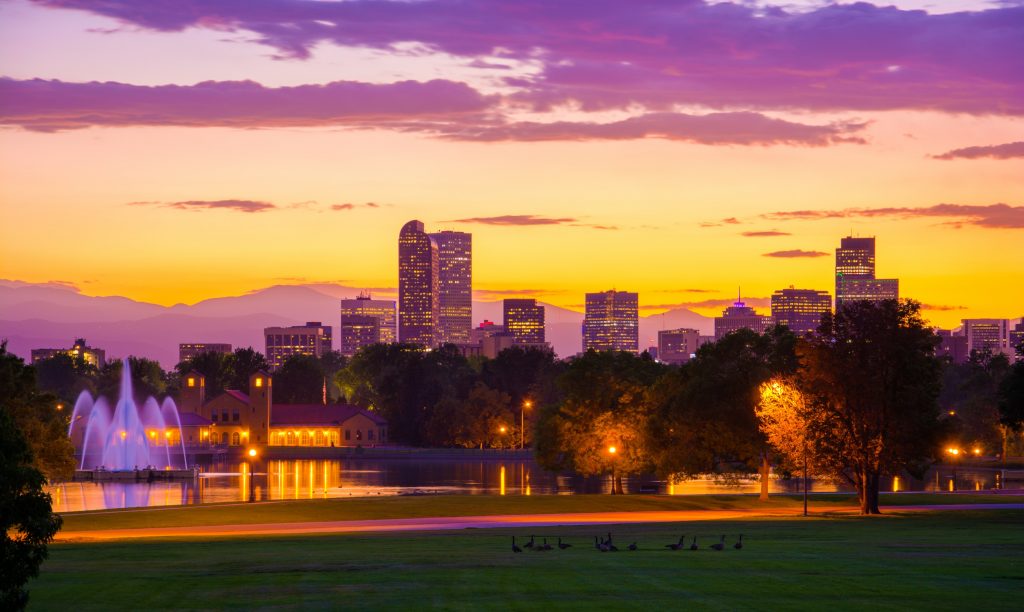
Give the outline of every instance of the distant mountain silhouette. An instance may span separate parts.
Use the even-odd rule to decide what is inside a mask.
[[[340,297],[357,297],[362,288],[339,285],[276,285],[242,295],[209,299],[191,305],[179,304],[169,307],[137,301],[118,296],[92,297],[81,294],[74,288],[52,283],[39,284],[0,280],[0,339],[8,339],[10,351],[28,359],[32,348],[68,347],[75,338],[84,337],[92,345],[106,350],[109,358],[134,355],[158,360],[167,370],[177,363],[178,343],[191,341],[226,342],[238,347],[251,346],[263,352],[263,327],[301,324],[307,321],[320,321],[337,329]],[[559,356],[566,357],[580,352],[583,314],[545,303],[548,339]],[[705,334],[712,332],[712,319],[685,309],[640,318],[640,345],[642,349],[657,343],[657,330],[684,327],[695,328]],[[502,301],[473,301],[473,325],[487,319],[499,324],[502,320]],[[374,298],[394,299],[396,290],[387,288],[374,291]]]

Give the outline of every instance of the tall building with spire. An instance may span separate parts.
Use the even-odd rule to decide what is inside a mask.
[[[472,325],[472,237],[470,233],[451,231],[443,231],[429,234],[438,247],[439,280],[438,344],[448,343],[457,344],[467,343]]]
[[[759,334],[763,333],[773,325],[774,321],[771,316],[759,315],[753,307],[748,307],[738,294],[737,301],[723,311],[723,315],[715,318],[715,341],[719,340],[727,334],[740,329],[749,329]]]
[[[857,301],[861,300],[876,301],[888,299],[899,299],[898,279],[877,279],[875,271],[875,237],[859,238],[850,236],[841,239],[841,245],[836,251],[836,264],[835,268],[836,282],[835,297],[836,309],[840,308],[844,301]]]
[[[439,337],[440,292],[439,287],[439,251],[435,240],[425,232],[423,223],[414,219],[404,225],[399,234],[399,292],[398,337],[400,342],[419,345],[425,348],[432,348],[437,345]]]
[[[583,324],[583,350],[638,352],[638,294],[634,292],[610,291],[586,294],[585,307],[585,316]]]

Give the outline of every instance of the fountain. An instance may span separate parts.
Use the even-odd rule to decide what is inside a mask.
[[[149,396],[140,406],[134,397],[129,362],[124,359],[119,397],[112,411],[106,397],[93,398],[86,390],[80,394],[75,404],[68,433],[81,457],[76,479],[100,480],[142,478],[146,479],[192,477],[194,472],[189,469],[183,441],[180,417],[174,401],[168,396],[162,403]]]

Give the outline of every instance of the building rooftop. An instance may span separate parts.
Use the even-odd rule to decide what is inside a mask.
[[[374,413],[360,408],[356,406],[340,404],[274,404],[271,414],[271,426],[276,427],[292,425],[308,426],[325,425],[340,425],[352,417],[362,414],[378,425],[387,425],[386,419]]]

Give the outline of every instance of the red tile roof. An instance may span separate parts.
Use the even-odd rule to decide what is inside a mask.
[[[181,425],[182,427],[197,426],[206,426],[211,425],[212,421],[198,414],[190,412],[183,412],[179,414]]]
[[[329,425],[340,426],[346,421],[358,415],[364,415],[378,425],[386,425],[387,421],[379,415],[352,405],[334,404],[327,405],[317,404],[274,404],[271,414],[271,426],[284,426],[291,425],[308,426]]]
[[[250,403],[248,395],[240,391],[236,390],[226,390],[225,393],[238,400],[246,404]]]

